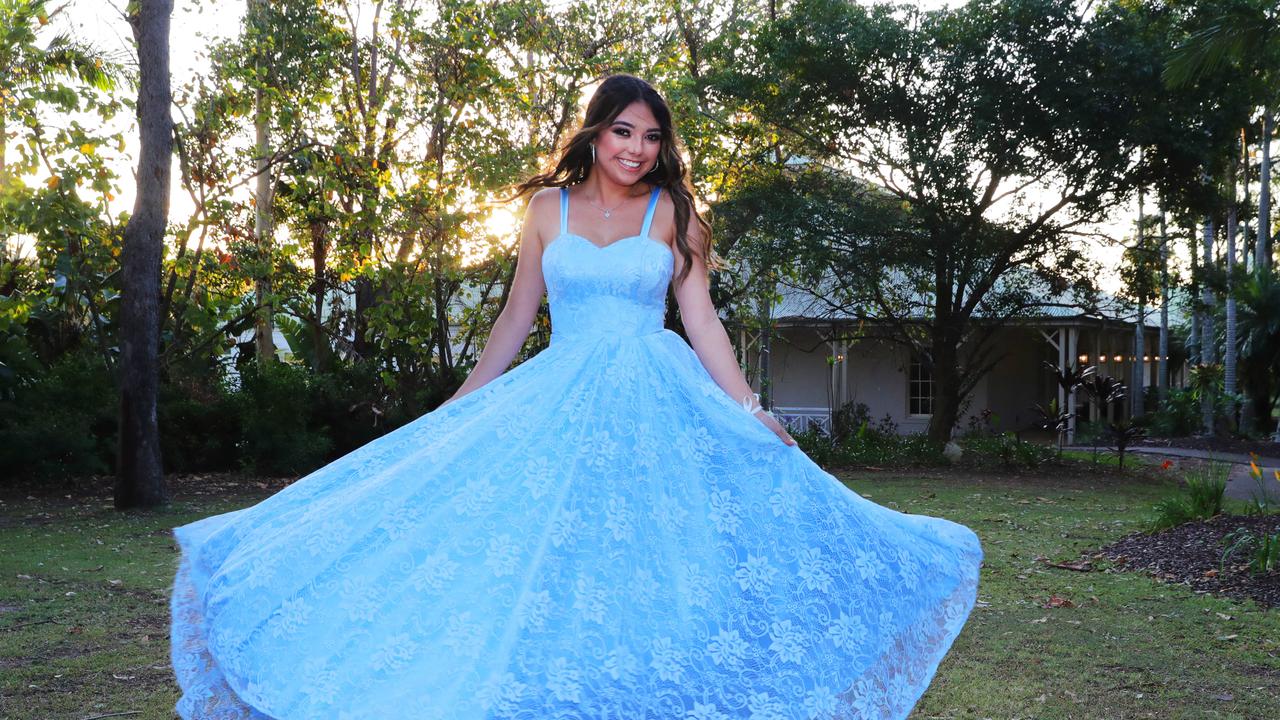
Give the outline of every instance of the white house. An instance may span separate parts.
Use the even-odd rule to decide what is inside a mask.
[[[830,310],[830,304],[808,293],[779,285],[782,301],[769,309],[774,331],[768,345],[768,374],[774,413],[795,430],[815,425],[829,432],[832,412],[847,403],[865,403],[873,420],[888,417],[902,433],[924,432],[931,417],[933,397],[932,375],[912,354],[908,346],[888,338],[887,327]],[[1091,420],[1130,412],[1131,399],[1110,408],[1096,407],[1081,390],[1072,398],[1063,398],[1055,380],[1043,363],[1047,361],[1062,369],[1076,364],[1095,367],[1098,374],[1114,377],[1132,387],[1136,361],[1134,354],[1136,312],[1125,312],[1117,302],[1109,312],[1062,303],[1033,316],[1016,319],[997,331],[991,341],[997,358],[993,369],[978,383],[962,411],[957,430],[989,410],[992,429],[1020,431],[1035,427],[1040,416],[1032,409],[1059,397],[1059,407],[1075,406],[1079,418]],[[735,337],[740,360],[757,391],[761,388],[761,334],[735,324],[730,337]],[[1156,386],[1158,367],[1158,314],[1151,313],[1144,324],[1144,356],[1141,360],[1144,387]],[[1185,383],[1185,363],[1176,352],[1170,362],[1170,385],[1176,387]]]

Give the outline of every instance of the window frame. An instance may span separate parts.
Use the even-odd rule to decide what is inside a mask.
[[[926,372],[923,363],[917,354],[912,353],[909,358],[906,376],[906,413],[909,418],[931,418],[936,400],[936,387],[932,371],[927,371],[927,378],[916,378],[917,367],[921,376],[925,376]],[[917,400],[926,401],[929,412],[925,413],[913,412]],[[927,395],[916,395],[916,390],[918,385],[922,386],[927,385],[928,391]]]

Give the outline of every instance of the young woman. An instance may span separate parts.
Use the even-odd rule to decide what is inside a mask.
[[[527,208],[512,292],[470,377],[446,404],[298,481],[257,505],[174,528],[182,555],[173,593],[172,654],[183,695],[176,708],[184,718],[690,719],[906,718],[973,608],[983,549],[971,529],[944,519],[900,513],[862,498],[812,462],[771,415],[758,407],[709,298],[707,273],[716,260],[707,223],[698,216],[667,104],[647,82],[620,74],[604,80],[588,105],[584,125],[566,144],[553,170],[518,185],[518,195],[538,188]],[[526,337],[544,291],[553,317],[550,347],[506,371]],[[690,343],[663,327],[668,285],[673,287]]]

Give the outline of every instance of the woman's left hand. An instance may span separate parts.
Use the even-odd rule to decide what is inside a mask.
[[[762,410],[754,412],[754,416],[759,419],[762,423],[777,435],[786,445],[793,446],[797,444],[784,427],[776,418]]]

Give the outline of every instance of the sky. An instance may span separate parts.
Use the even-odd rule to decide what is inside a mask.
[[[225,0],[216,4],[210,1],[176,0],[171,25],[171,62],[172,84],[176,92],[207,66],[205,49],[215,40],[232,36],[237,30],[246,4],[244,0]],[[53,18],[52,28],[69,33],[121,62],[136,65],[130,30],[121,13],[127,0],[65,0],[64,3],[51,2],[50,7],[66,6],[64,11]],[[136,158],[137,134],[131,119],[123,114],[114,121],[114,130],[125,130],[126,146],[117,159],[120,191],[111,204],[112,213],[131,210],[134,196],[132,161]],[[1091,254],[1104,269],[1098,281],[1104,290],[1114,293],[1119,287],[1118,269],[1122,250],[1116,243],[1093,240]],[[1118,212],[1107,222],[1093,229],[1105,236],[1119,238],[1128,234],[1136,213],[1136,201]],[[171,197],[170,220],[179,221],[191,215],[195,207],[179,185],[175,171]],[[921,0],[914,5],[927,10],[960,5],[959,0]],[[512,222],[512,214],[499,212],[498,216]],[[252,193],[252,186],[246,186],[245,193]]]

